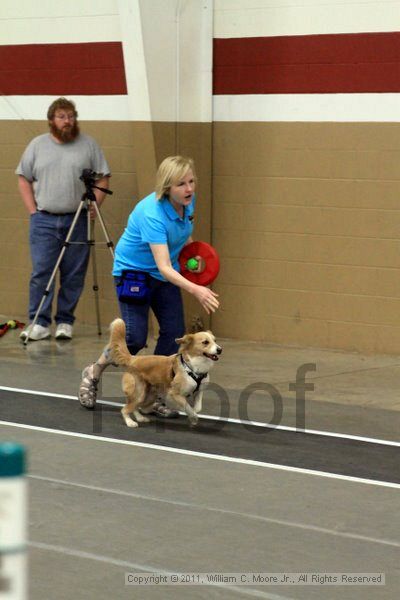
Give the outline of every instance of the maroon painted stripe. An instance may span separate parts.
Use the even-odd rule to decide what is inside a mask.
[[[342,93],[400,92],[400,31],[387,33],[373,33],[247,38],[214,39],[214,49],[213,87],[215,94]]]
[[[127,93],[122,47],[121,42],[98,42],[94,43],[7,45],[0,47],[0,95],[114,95]]]

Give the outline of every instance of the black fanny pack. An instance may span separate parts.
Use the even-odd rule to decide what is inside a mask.
[[[143,272],[133,271],[123,271],[121,276],[116,285],[117,296],[120,302],[131,304],[141,304],[147,302],[150,293],[150,289],[148,283],[148,274]]]

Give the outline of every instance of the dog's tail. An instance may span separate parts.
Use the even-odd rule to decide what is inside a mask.
[[[110,325],[110,337],[109,346],[111,350],[113,361],[119,365],[128,367],[133,366],[134,358],[130,353],[126,344],[126,329],[124,321],[120,318],[116,318]]]

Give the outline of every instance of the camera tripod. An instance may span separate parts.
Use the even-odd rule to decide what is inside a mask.
[[[36,323],[44,303],[49,294],[60,264],[67,249],[72,244],[89,245],[90,257],[92,262],[93,280],[93,284],[92,288],[95,296],[95,304],[98,335],[102,333],[101,329],[100,310],[98,294],[98,289],[97,266],[95,254],[95,244],[101,243],[107,245],[110,251],[112,258],[114,258],[113,243],[110,239],[106,226],[97,203],[93,188],[95,188],[110,196],[113,192],[107,189],[96,186],[90,170],[85,169],[80,178],[86,186],[86,190],[81,199],[80,204],[74,216],[61,250],[36,312],[32,321],[26,330],[27,335],[22,343],[26,346],[30,339],[29,335]],[[70,242],[76,224],[83,209],[87,209],[87,237],[86,241]],[[94,235],[94,223],[91,219],[90,208],[92,205],[103,232],[106,242],[95,242]]]

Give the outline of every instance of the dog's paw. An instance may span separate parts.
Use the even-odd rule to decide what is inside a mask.
[[[125,421],[125,422],[127,426],[132,428],[136,428],[138,427],[138,423],[130,418],[126,418]]]
[[[197,415],[196,416],[192,416],[187,419],[189,419],[189,423],[190,427],[196,427],[198,424],[199,419]]]
[[[141,414],[140,414],[135,417],[137,421],[137,422],[142,423],[148,423],[152,420],[151,419]]]

